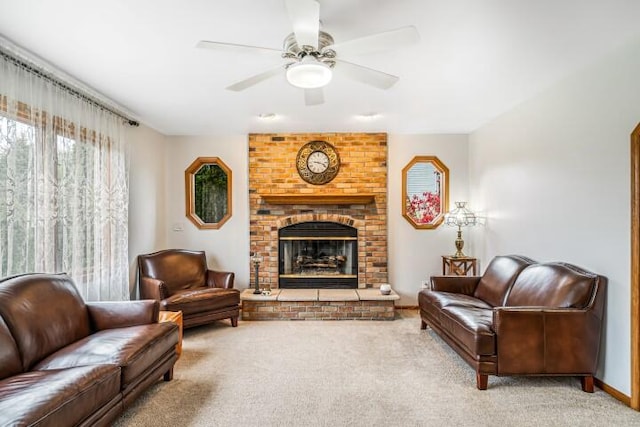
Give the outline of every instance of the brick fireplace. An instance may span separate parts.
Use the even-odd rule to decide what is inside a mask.
[[[279,284],[280,231],[294,225],[310,222],[319,223],[334,223],[354,228],[356,232],[355,241],[357,245],[357,287],[377,286],[388,281],[387,256],[387,135],[383,133],[311,133],[307,134],[249,134],[250,251],[264,256],[259,278],[261,286],[268,285],[272,288],[277,288]],[[300,148],[309,141],[326,141],[334,146],[340,157],[341,165],[338,175],[330,182],[323,185],[315,185],[305,182],[299,175],[296,168],[296,157]],[[255,280],[253,268],[251,270],[251,284]]]

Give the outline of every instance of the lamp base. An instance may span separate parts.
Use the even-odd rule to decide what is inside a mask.
[[[255,262],[254,264],[255,270],[255,289],[253,293],[254,294],[256,295],[261,294],[261,290],[259,288],[259,267],[260,263],[259,262]]]
[[[457,234],[457,238],[455,241],[455,246],[457,250],[455,254],[452,256],[455,258],[464,258],[467,256],[462,252],[464,245],[464,241],[462,237],[461,229],[459,227]]]

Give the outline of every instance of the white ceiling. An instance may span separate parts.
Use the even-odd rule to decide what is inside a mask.
[[[57,0],[0,0],[0,33],[22,47],[43,58],[132,111],[144,123],[167,135],[237,134],[251,132],[304,132],[383,131],[395,133],[467,133],[628,41],[640,39],[640,0],[319,0],[322,26],[338,42],[413,24],[421,35],[421,43],[393,51],[343,59],[399,76],[399,83],[385,92],[345,78],[337,73],[325,91],[325,105],[305,107],[302,90],[289,85],[282,75],[238,93],[223,89],[228,85],[283,63],[279,57],[237,54],[194,48],[200,39],[279,48],[291,28],[282,0]],[[256,115],[269,112],[278,114],[275,120],[261,121]],[[376,120],[363,120],[356,115],[374,112],[381,114]]]

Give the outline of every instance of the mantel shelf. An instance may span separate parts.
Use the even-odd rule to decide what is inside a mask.
[[[375,202],[375,194],[365,193],[360,193],[356,194],[264,194],[260,196],[266,203],[276,205],[363,205],[369,204]]]

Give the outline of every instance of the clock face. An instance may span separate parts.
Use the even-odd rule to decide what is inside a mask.
[[[311,141],[299,149],[295,163],[299,174],[302,179],[311,184],[318,185],[326,184],[335,178],[339,172],[340,164],[340,160],[337,152],[332,145],[324,141]]]
[[[307,162],[307,166],[310,171],[317,174],[326,171],[329,166],[329,158],[324,152],[320,151],[315,151],[308,156]]]

